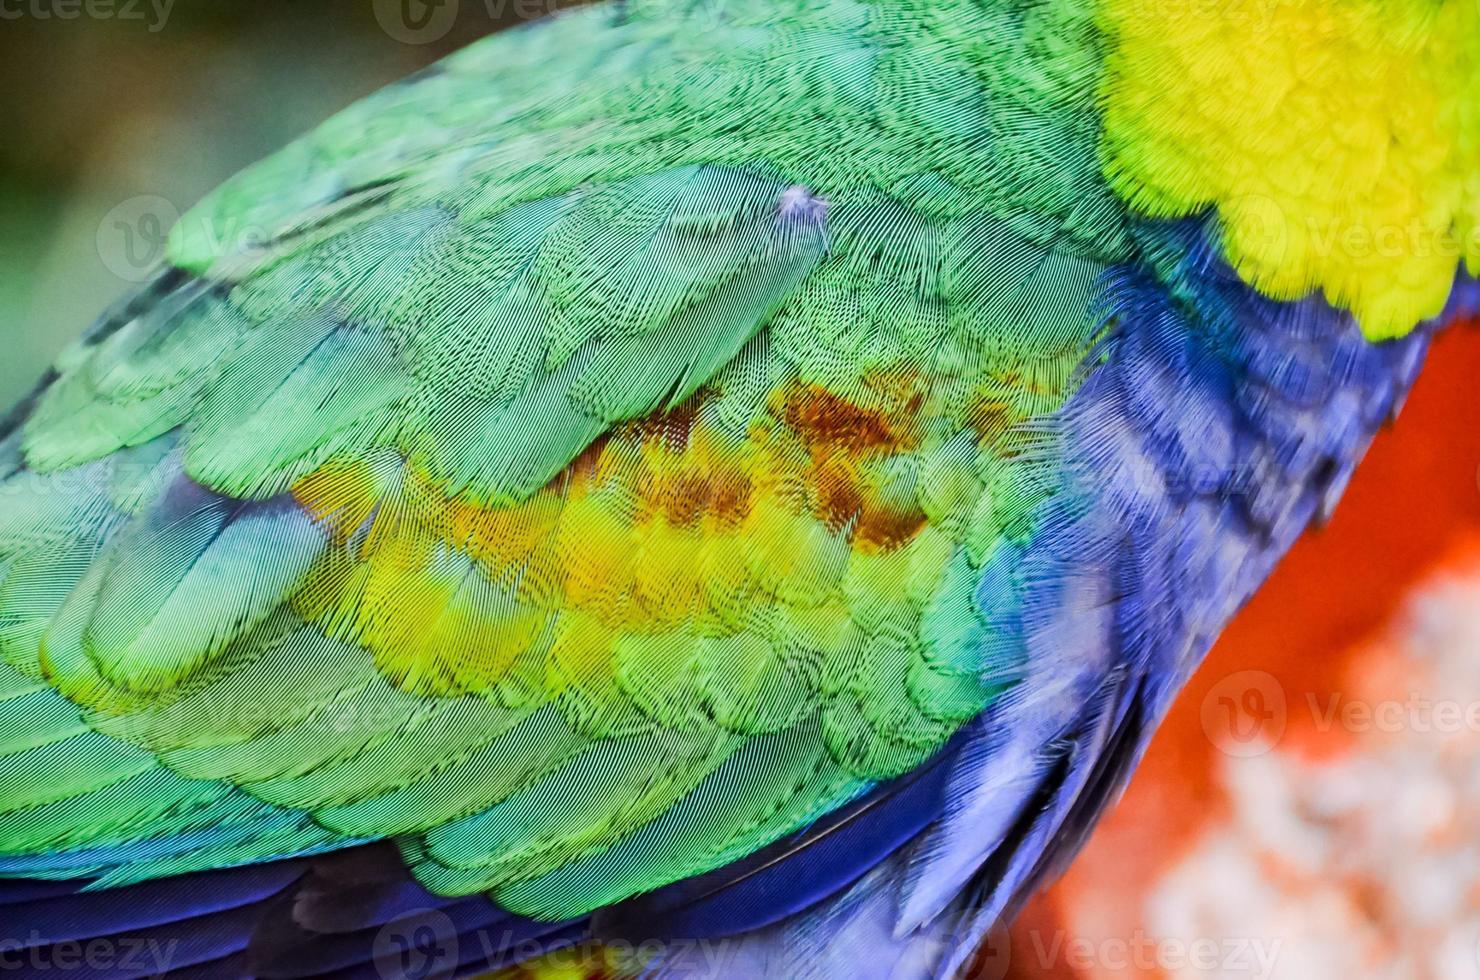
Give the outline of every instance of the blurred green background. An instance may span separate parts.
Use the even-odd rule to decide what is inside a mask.
[[[102,309],[133,286],[160,251],[165,224],[225,178],[358,98],[493,30],[546,12],[549,0],[262,0],[0,0],[0,353],[0,403],[8,404],[27,389],[64,345],[81,333]]]

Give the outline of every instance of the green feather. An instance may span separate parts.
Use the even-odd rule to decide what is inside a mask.
[[[718,866],[779,838],[923,760],[1007,687],[1020,665],[986,645],[972,587],[1003,538],[1028,536],[1032,510],[1057,490],[1050,451],[1012,425],[1048,415],[1068,396],[1096,328],[1089,301],[1102,270],[1131,253],[1126,216],[1099,174],[1097,33],[1082,4],[799,0],[733,5],[697,30],[685,3],[632,1],[621,24],[603,10],[576,11],[481,42],[419,78],[380,92],[212,193],[171,233],[170,260],[187,275],[163,277],[66,355],[20,434],[22,459],[0,525],[0,817],[0,874],[105,875],[104,885],[393,837],[426,885],[451,894],[486,888],[516,912],[563,917]],[[538,576],[547,549],[573,566],[589,557],[564,539],[582,452],[653,424],[642,451],[677,452],[688,408],[717,455],[759,447],[829,474],[751,490],[783,503],[792,534],[751,533],[742,507],[729,525],[671,522],[744,542],[692,597],[623,596],[621,609],[673,615],[617,632],[602,671],[551,646],[568,623],[604,624]],[[407,586],[456,584],[427,600],[429,666],[408,668],[368,635],[402,612],[397,595],[371,610],[361,572],[371,559],[388,561]],[[531,616],[535,624],[502,679],[436,688],[462,644],[462,611],[489,622]],[[921,392],[889,437],[788,429],[789,398],[815,389],[865,414],[911,383]],[[504,565],[482,556],[455,508],[503,514],[548,503],[551,525]],[[583,491],[632,529],[633,562],[661,564],[650,486],[591,478]],[[362,463],[375,498],[363,515],[341,501],[325,515],[297,496],[308,474],[352,484]],[[889,561],[915,533],[941,536],[919,567]],[[899,539],[865,540],[860,487]],[[752,583],[730,595],[718,584],[731,572]],[[684,616],[712,601],[709,620]]]

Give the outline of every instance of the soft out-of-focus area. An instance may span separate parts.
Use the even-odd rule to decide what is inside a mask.
[[[1460,327],[1442,337],[1401,421],[1382,436],[1331,524],[1305,540],[1225,636],[1170,716],[1122,805],[1109,817],[1064,881],[1037,900],[978,970],[986,978],[1229,977],[1289,980],[1445,980],[1480,976],[1480,398],[1480,329]],[[5,0],[0,5],[0,377],[0,402],[13,402],[106,304],[130,289],[159,257],[168,222],[225,177],[350,102],[483,34],[546,10],[550,0],[306,0],[246,3],[205,0]]]

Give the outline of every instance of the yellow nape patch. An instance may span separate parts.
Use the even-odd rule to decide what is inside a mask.
[[[1371,340],[1400,336],[1442,310],[1460,262],[1480,273],[1480,5],[1474,0],[1257,0],[1219,4],[1105,0],[1102,15],[1111,46],[1106,63],[1104,152],[1107,177],[1134,209],[1149,216],[1174,219],[1216,207],[1228,259],[1241,276],[1274,299],[1295,299],[1320,289],[1331,303],[1352,311]]]

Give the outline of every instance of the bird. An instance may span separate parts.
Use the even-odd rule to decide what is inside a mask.
[[[1061,871],[1126,784],[1158,723],[1221,630],[1305,529],[1329,515],[1373,435],[1397,412],[1435,334],[1480,307],[1480,6],[1469,0],[1276,0],[1255,8],[1100,0],[631,0],[582,6],[490,36],[363,100],[219,187],[179,219],[157,272],[92,325],[0,426],[0,958],[19,977],[79,961],[94,976],[416,978],[575,968],[654,978],[941,978],[959,976],[1036,888]]]

